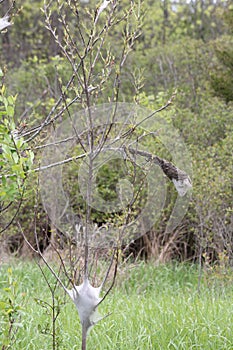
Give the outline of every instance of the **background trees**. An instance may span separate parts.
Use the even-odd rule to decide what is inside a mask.
[[[129,16],[131,6],[127,0],[117,3],[115,18],[125,18],[107,32],[101,51],[101,55],[92,72],[87,64],[85,69],[90,78],[91,100],[93,104],[113,100],[117,95],[120,101],[135,102],[140,105],[155,109],[166,101],[174,90],[177,89],[176,97],[170,110],[164,113],[164,117],[169,117],[180,131],[192,154],[194,172],[193,176],[194,190],[189,212],[180,226],[178,234],[161,239],[170,208],[165,208],[162,220],[138,245],[157,260],[165,245],[170,244],[166,258],[196,259],[200,254],[214,260],[224,251],[228,258],[232,261],[232,236],[233,232],[232,213],[232,117],[233,113],[232,98],[232,7],[229,1],[153,1],[145,0],[140,6],[140,16]],[[14,25],[6,32],[1,34],[1,65],[5,82],[11,95],[18,94],[16,102],[15,125],[20,128],[25,125],[24,133],[38,125],[55,105],[71,76],[76,55],[75,48],[76,42],[70,42],[69,32],[79,41],[87,39],[90,35],[89,23],[94,15],[95,1],[78,5],[79,13],[70,12],[62,1],[54,1],[47,14],[42,1],[19,0],[12,11]],[[25,231],[29,237],[31,232],[35,198],[36,176],[28,180],[25,194],[18,217],[24,227]],[[16,225],[12,224],[2,237],[10,250],[22,252],[22,242]],[[85,105],[86,101],[85,89],[75,81],[66,91],[69,99],[80,96],[80,107]],[[47,218],[41,207],[39,224],[42,238],[46,231],[50,234],[51,228]],[[13,203],[8,211],[1,215],[3,225],[10,221],[17,207],[17,203]],[[106,180],[109,189],[114,181],[115,169],[111,169]],[[3,15],[10,6],[10,1],[5,0],[1,8]],[[99,18],[98,28],[104,25],[108,11]],[[39,146],[46,135],[42,133],[36,139],[35,146]],[[86,38],[81,38],[77,21],[86,34]],[[70,168],[70,180],[74,181],[75,175]],[[97,214],[96,222],[107,219]],[[36,159],[40,160],[40,150],[36,149]],[[152,139],[146,147],[155,148]],[[58,42],[63,42],[66,53]],[[124,69],[120,68],[124,59]],[[63,108],[61,103],[57,113]],[[160,149],[161,156],[165,150]],[[68,64],[67,54],[70,60]]]

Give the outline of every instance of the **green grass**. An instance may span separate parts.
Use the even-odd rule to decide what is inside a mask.
[[[233,349],[233,287],[228,283],[219,285],[216,283],[209,287],[202,283],[200,294],[197,293],[198,270],[195,266],[182,264],[166,265],[155,267],[151,264],[141,264],[136,267],[130,268],[121,275],[114,290],[100,307],[100,311],[102,315],[112,312],[110,316],[102,321],[92,329],[88,338],[88,349],[97,350],[117,350],[180,349],[193,349],[210,350]],[[51,336],[43,334],[43,330],[50,327],[51,318],[44,308],[36,302],[35,297],[51,303],[51,294],[37,266],[32,263],[20,263],[12,265],[12,278],[18,281],[17,302],[22,304],[25,313],[21,316],[21,326],[17,332],[16,339],[12,349],[17,350],[43,350],[52,349],[52,340]],[[61,312],[57,320],[57,331],[59,343],[58,349],[66,350],[73,349],[80,349],[80,325],[77,312],[70,299],[64,296],[59,286],[60,303],[66,302],[61,305]],[[7,266],[1,266],[0,271],[0,288],[3,288],[7,273]]]

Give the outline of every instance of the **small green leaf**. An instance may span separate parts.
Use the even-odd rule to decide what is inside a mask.
[[[11,117],[15,116],[14,115],[14,107],[10,105],[8,105],[6,109],[7,115]]]

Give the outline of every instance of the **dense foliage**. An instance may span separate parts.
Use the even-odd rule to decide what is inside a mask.
[[[231,2],[221,0],[181,1],[144,0],[141,5],[140,20],[135,14],[134,21],[124,21],[112,27],[105,39],[102,49],[102,56],[94,68],[95,80],[90,84],[98,89],[92,103],[103,103],[109,100],[117,83],[113,78],[112,73],[119,75],[121,83],[118,95],[120,101],[135,102],[152,110],[166,102],[176,89],[176,96],[170,109],[163,112],[164,118],[169,118],[180,132],[192,155],[193,167],[193,194],[189,211],[178,228],[178,234],[161,239],[170,210],[169,204],[164,210],[161,220],[139,245],[156,259],[167,260],[171,258],[186,259],[204,258],[207,262],[225,258],[230,263],[233,258],[233,214],[232,210],[233,192],[233,175],[232,160],[233,138],[233,61],[232,38],[233,9]],[[25,167],[30,168],[33,160],[33,154],[28,151],[26,143],[22,143],[20,138],[14,142],[13,129],[25,127],[29,129],[37,125],[49,112],[66,84],[66,78],[72,72],[72,68],[61,49],[48,30],[48,19],[45,14],[44,1],[18,0],[12,10],[14,24],[6,31],[0,34],[1,46],[0,56],[2,70],[4,74],[1,87],[1,108],[0,141],[5,151],[0,154],[1,176],[1,210],[9,205],[0,218],[3,228],[12,223],[2,235],[5,249],[22,253],[24,245],[14,218],[16,214],[28,237],[32,236],[36,198],[37,176],[26,176]],[[114,198],[116,175],[116,168],[110,164],[108,169],[103,170],[105,176],[103,181],[99,183],[102,195],[109,198]],[[62,20],[59,16],[59,11],[67,11],[60,1],[54,1],[49,16],[49,20],[56,29],[59,40],[70,35],[63,32]],[[79,6],[79,19],[89,35],[89,22],[94,10],[95,0]],[[40,233],[42,241],[45,231],[50,232],[51,228],[40,203],[37,203]],[[37,148],[47,136],[44,130],[35,140],[34,151],[36,156],[35,167],[40,163],[40,149]],[[68,191],[75,193],[76,174],[71,165],[68,170],[70,182],[66,184]],[[74,35],[80,40],[79,34],[75,24],[76,16],[67,12],[66,19],[70,24]],[[123,71],[118,72],[122,58],[119,53],[123,44],[129,52]],[[120,16],[127,11],[129,2],[125,0],[120,2],[116,16]],[[110,221],[111,217],[94,212],[93,217],[96,223]],[[163,153],[151,138],[146,146],[153,151]],[[74,83],[67,94],[67,99],[72,99],[77,88]],[[13,181],[15,177],[6,178],[4,172],[18,173],[17,181]],[[5,0],[1,6],[2,14],[9,8],[10,2]],[[73,206],[78,210],[82,211],[83,202],[79,199]],[[4,96],[4,84],[9,94],[16,97]],[[21,198],[22,190],[19,181],[23,182],[24,199]],[[138,30],[134,37],[130,36],[134,27]],[[173,190],[169,188],[171,201],[174,200]],[[19,200],[21,209],[18,214]],[[71,51],[70,57],[76,53]]]

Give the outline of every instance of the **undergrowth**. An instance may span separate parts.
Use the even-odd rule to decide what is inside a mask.
[[[137,265],[130,265],[125,269],[119,271],[117,283],[114,290],[100,307],[100,312],[104,315],[110,313],[108,317],[99,323],[90,333],[88,340],[88,349],[102,350],[113,349],[121,350],[176,349],[204,349],[208,350],[233,349],[233,302],[233,290],[228,278],[224,284],[222,278],[220,284],[217,277],[213,284],[206,283],[204,274],[202,279],[201,288],[198,293],[198,270],[195,265],[183,264],[175,264],[163,265],[155,267],[152,263],[141,263]],[[1,301],[0,318],[2,339],[6,337],[11,326],[12,344],[2,342],[0,349],[29,350],[46,350],[52,349],[51,303],[51,296],[49,290],[39,269],[35,263],[16,262],[12,264],[9,271],[9,265],[1,265],[0,270],[0,281]],[[63,294],[62,289],[57,288],[55,305],[58,315],[56,322],[56,348],[61,350],[80,349],[81,340],[80,325],[77,312],[72,302]],[[9,293],[13,293],[11,297],[13,324],[9,323]],[[45,269],[45,273],[53,284],[53,279]],[[7,303],[8,311],[4,309],[4,302]],[[10,277],[11,287],[9,287],[9,273]],[[12,284],[16,289],[12,292]]]

